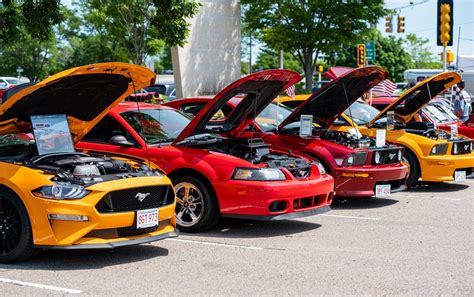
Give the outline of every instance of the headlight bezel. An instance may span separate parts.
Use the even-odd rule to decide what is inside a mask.
[[[78,200],[83,198],[88,195],[91,191],[85,189],[83,186],[64,182],[54,182],[53,184],[40,187],[33,190],[31,192],[35,197],[53,200]]]
[[[448,143],[438,143],[433,146],[430,151],[430,155],[446,155],[448,147]]]
[[[270,181],[283,181],[287,180],[287,178],[281,169],[277,168],[261,167],[263,168],[256,168],[236,167],[231,177],[232,180],[243,181],[265,181],[263,182]]]

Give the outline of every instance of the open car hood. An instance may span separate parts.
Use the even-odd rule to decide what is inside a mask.
[[[389,105],[370,121],[369,126],[373,125],[380,118],[385,117],[388,111],[394,111],[395,118],[398,122],[406,124],[421,108],[443,91],[460,82],[461,78],[459,74],[455,72],[444,72],[430,77],[420,82],[415,86],[408,90],[397,99]]]
[[[330,127],[340,114],[341,114],[354,102],[373,87],[387,78],[388,74],[383,68],[376,66],[369,66],[367,67],[353,69],[327,84],[323,87],[311,95],[290,114],[278,127],[280,129],[292,122],[296,122],[300,120],[301,115],[313,115],[313,122],[324,128]]]
[[[186,138],[195,135],[212,132],[221,133],[228,133],[233,136],[238,136],[265,107],[269,104],[284,90],[300,81],[302,77],[298,73],[288,70],[278,69],[276,70],[268,70],[255,73],[246,76],[232,83],[221,91],[203,107],[189,124],[176,139],[174,143],[180,142]],[[225,119],[217,121],[211,120],[214,114],[220,110],[226,103],[236,95],[241,95],[243,98],[235,108],[227,115]]]
[[[15,133],[27,133],[32,132],[30,117],[36,115],[47,115],[66,114],[69,126],[74,142],[78,142],[101,119],[106,115],[108,111],[136,90],[154,83],[156,76],[153,72],[144,67],[125,63],[112,62],[88,65],[70,69],[54,75],[38,83],[24,86],[19,85],[17,90],[13,89],[8,96],[3,96],[3,103],[0,107],[0,135]]]

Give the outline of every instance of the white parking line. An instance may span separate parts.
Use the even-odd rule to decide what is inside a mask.
[[[189,240],[185,239],[171,238],[169,238],[164,240],[173,241],[174,241],[190,243],[206,245],[218,246],[234,248],[238,248],[254,250],[263,250],[267,248],[248,246],[242,245],[238,245],[223,243],[212,242],[204,241]]]
[[[350,216],[340,215],[324,214],[320,214],[320,216],[333,217],[340,218],[355,219],[366,220],[370,220],[377,221],[381,219],[382,218],[366,217]]]
[[[13,284],[15,285],[31,287],[43,289],[52,290],[61,292],[65,293],[76,294],[82,293],[82,291],[80,290],[64,288],[47,285],[35,283],[26,282],[8,279],[2,278],[0,278],[0,282]]]
[[[431,197],[411,195],[391,194],[391,196],[396,197],[416,198],[427,199],[440,200],[455,201],[459,201],[462,199],[457,198],[453,198],[435,197]]]

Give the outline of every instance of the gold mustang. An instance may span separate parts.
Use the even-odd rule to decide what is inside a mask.
[[[144,67],[123,63],[104,63],[75,68],[61,72],[39,83],[28,86],[17,86],[9,96],[4,96],[0,111],[0,264],[24,260],[31,256],[37,248],[78,249],[112,248],[149,242],[176,236],[174,211],[175,205],[175,195],[170,180],[152,164],[147,164],[141,160],[101,155],[94,156],[74,151],[73,144],[81,139],[107,112],[135,90],[143,88],[154,81],[156,75]]]

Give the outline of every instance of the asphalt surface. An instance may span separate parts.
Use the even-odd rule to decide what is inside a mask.
[[[391,195],[389,199],[361,199],[334,203],[332,211],[326,214],[297,220],[276,222],[253,222],[234,220],[224,220],[214,230],[198,235],[183,234],[177,239],[110,251],[51,251],[43,253],[28,262],[15,265],[0,265],[0,295],[56,295],[60,294],[105,295],[263,295],[334,295],[338,294],[375,295],[434,295],[449,294],[474,296],[474,256],[473,215],[474,179],[462,184],[447,183],[437,184],[425,184],[414,190]]]

